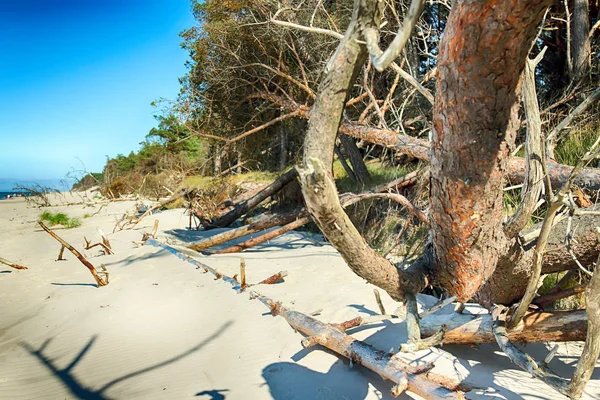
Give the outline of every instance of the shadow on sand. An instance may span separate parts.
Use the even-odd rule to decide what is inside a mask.
[[[310,351],[325,351],[339,358],[326,373],[315,371],[299,364],[288,362],[274,363],[264,368],[262,374],[268,386],[272,397],[277,400],[304,399],[365,399],[369,391],[369,384],[382,393],[378,398],[387,399],[394,399],[389,393],[393,385],[389,382],[384,381],[377,375],[361,367],[351,368],[346,359],[322,347],[316,347],[312,349],[303,349],[291,358],[297,362],[307,355]],[[426,359],[430,360],[438,356],[453,360],[453,367],[458,378],[466,383],[480,388],[469,393],[468,399],[503,399],[508,400],[524,398],[504,385],[502,387],[496,380],[501,375],[504,381],[514,380],[515,385],[526,384],[530,378],[513,375],[516,370],[521,371],[503,354],[495,343],[477,346],[445,345],[442,350],[434,349],[424,352],[417,360]],[[381,323],[385,327],[369,337],[364,341],[379,349],[389,349],[391,343],[396,347],[407,339],[405,323],[392,323],[386,321]],[[579,355],[570,354],[555,357],[550,366],[559,376],[571,378]],[[550,349],[540,342],[527,345],[525,350],[535,359],[544,359]],[[541,392],[537,394],[528,394],[528,399],[547,399],[548,396]],[[376,313],[359,305],[352,305],[357,309],[371,315]],[[368,327],[360,327],[349,330],[348,334],[356,333]],[[600,379],[600,370],[596,369],[591,379]],[[400,399],[413,399],[407,395],[401,395]]]
[[[163,361],[142,369],[130,373],[114,379],[104,384],[98,389],[93,389],[87,386],[73,374],[73,370],[76,366],[84,357],[89,352],[98,336],[93,336],[68,365],[63,368],[59,368],[52,357],[47,356],[44,352],[53,339],[48,339],[37,349],[33,348],[30,344],[24,342],[20,345],[37,359],[54,374],[71,393],[76,398],[91,400],[106,400],[110,398],[105,394],[110,388],[127,380],[148,372],[152,371],[178,361],[200,350],[209,343],[219,336],[232,325],[232,321],[228,321],[210,336],[195,346],[182,353]],[[223,392],[228,390],[214,390],[200,393],[206,394],[215,393],[213,399],[225,398],[217,392]]]

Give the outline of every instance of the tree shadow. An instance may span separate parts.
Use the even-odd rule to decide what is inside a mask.
[[[107,400],[106,392],[112,387],[129,379],[165,366],[178,361],[200,350],[209,343],[219,336],[233,324],[232,320],[225,323],[210,336],[195,346],[177,355],[166,360],[111,380],[97,389],[87,386],[73,374],[73,369],[84,357],[90,350],[97,338],[95,334],[67,366],[63,368],[59,368],[56,364],[53,358],[46,356],[44,352],[53,339],[51,338],[47,339],[37,350],[29,344],[22,341],[21,346],[40,361],[40,363],[47,367],[76,398],[91,400]]]
[[[83,286],[85,287],[90,286],[96,288],[97,286],[97,284],[87,283],[60,283],[54,282],[50,284],[52,285],[59,286]]]

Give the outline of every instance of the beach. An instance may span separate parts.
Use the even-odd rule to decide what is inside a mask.
[[[29,268],[21,271],[0,265],[0,399],[194,399],[391,399],[391,383],[340,356],[318,346],[307,350],[301,346],[302,335],[294,331],[282,317],[272,317],[269,309],[246,293],[238,293],[231,285],[159,246],[135,244],[159,221],[157,240],[179,250],[183,244],[220,231],[189,231],[183,209],[166,210],[144,218],[134,229],[112,233],[116,218],[135,208],[136,201],[96,202],[90,194],[56,196],[56,202],[81,204],[43,208],[80,218],[83,225],[72,229],[55,229],[56,233],[79,250],[97,269],[103,264],[109,273],[109,285],[98,288],[89,271],[70,253],[65,252],[65,261],[56,261],[61,245],[36,224],[42,209],[32,207],[22,198],[0,201],[0,256]],[[337,322],[379,313],[372,286],[351,272],[337,252],[318,235],[302,232],[292,232],[243,253],[207,256],[192,252],[185,253],[229,277],[239,273],[240,258],[245,258],[248,283],[256,283],[280,271],[288,271],[283,283],[253,286],[254,290],[296,310],[309,314],[317,312],[316,318],[325,322]],[[479,387],[466,395],[472,399],[560,399],[565,398],[519,369],[493,344],[474,346],[447,345],[409,355],[414,361],[436,360],[434,371]],[[406,340],[405,323],[395,320],[358,328],[347,333],[386,352]],[[549,366],[561,376],[570,378],[583,343],[559,343],[559,352]],[[108,235],[114,254],[104,255],[99,246],[83,251],[84,236],[93,243],[99,241],[98,226]],[[596,369],[586,389],[585,399],[600,399],[600,369]],[[532,357],[542,360],[553,344],[529,344],[525,348]],[[392,312],[399,305],[382,292],[383,305]],[[436,299],[420,296],[421,305],[431,305]],[[402,393],[401,399],[418,398]]]

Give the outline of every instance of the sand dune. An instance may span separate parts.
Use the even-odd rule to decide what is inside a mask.
[[[90,273],[68,252],[65,261],[55,261],[60,245],[35,224],[41,210],[30,207],[21,199],[0,202],[0,256],[30,267],[23,272],[0,266],[0,399],[187,399],[390,399],[391,384],[359,367],[350,368],[347,360],[318,348],[307,351],[300,346],[301,337],[281,318],[272,317],[260,302],[251,300],[247,293],[238,294],[228,285],[157,246],[136,246],[131,242],[140,239],[144,230],[149,231],[156,218],[160,221],[159,239],[175,245],[202,237],[208,233],[186,231],[187,219],[180,210],[165,211],[145,219],[133,230],[108,234],[116,254],[103,256],[97,248],[83,252],[96,267],[103,263],[110,272],[110,285],[97,289]],[[246,258],[248,282],[257,282],[283,269],[289,271],[284,283],[256,288],[260,292],[306,313],[322,309],[319,320],[337,322],[378,311],[371,286],[353,274],[336,252],[317,235],[291,233],[242,254],[206,256],[196,255],[197,259],[227,275],[238,273],[240,256]],[[416,353],[414,359],[436,359],[436,370],[483,388],[469,394],[470,399],[561,399],[560,395],[516,368],[491,344],[477,347],[451,346]],[[110,203],[92,218],[84,218],[81,228],[55,231],[81,251],[84,236],[98,241],[97,227],[111,233],[115,218],[135,206],[133,202]],[[386,323],[350,332],[356,337],[387,351],[407,338],[403,323]],[[581,343],[561,344],[560,354],[550,366],[562,376],[570,376],[580,351]],[[587,388],[587,399],[600,399],[600,368]],[[100,207],[51,207],[81,218]],[[547,346],[535,344],[527,345],[528,353],[543,358]],[[395,303],[385,295],[383,301],[388,309],[395,310]]]

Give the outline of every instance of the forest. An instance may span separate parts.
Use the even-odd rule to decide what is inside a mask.
[[[159,205],[178,204],[189,209],[189,229],[241,226],[188,247],[199,251],[255,231],[266,234],[224,251],[236,253],[295,228],[320,231],[354,273],[406,304],[410,351],[451,343],[474,344],[492,338],[515,364],[570,398],[580,398],[600,353],[600,275],[595,271],[599,262],[600,210],[597,206],[600,186],[600,2],[596,0],[479,0],[356,0],[349,2],[322,0],[271,2],[267,0],[209,0],[190,4],[197,24],[181,33],[182,47],[190,54],[178,99],[156,99],[157,123],[136,151],[109,159],[102,173],[86,175],[76,186],[80,188],[100,184],[106,197],[134,194],[170,198]],[[463,327],[421,326],[414,296],[428,292],[447,302],[480,304],[488,310],[491,323],[476,334]],[[554,375],[545,362],[532,360],[515,342],[586,341],[572,378]],[[430,393],[427,385],[439,385],[410,373],[398,382],[397,393],[407,390],[431,398],[460,398],[458,386]],[[310,336],[314,342],[327,346],[323,337]]]

